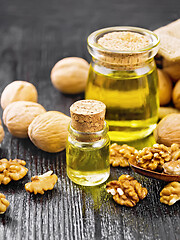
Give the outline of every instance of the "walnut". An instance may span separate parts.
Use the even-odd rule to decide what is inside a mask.
[[[176,161],[171,161],[164,164],[163,167],[165,173],[172,175],[180,175],[180,159]]]
[[[163,106],[167,104],[171,101],[172,91],[172,86],[173,88],[172,82],[170,78],[167,74],[167,73],[162,70],[158,69],[157,70],[158,74],[159,90],[159,95],[160,105]]]
[[[113,167],[119,167],[117,166],[124,167],[128,167],[129,165],[128,160],[129,158],[137,155],[138,151],[133,147],[129,146],[125,144],[121,146],[116,143],[115,143],[110,146],[110,165],[111,163]]]
[[[74,94],[79,93],[84,91],[86,86],[87,80],[88,79],[89,65],[87,61],[81,58],[77,57],[69,57],[62,59],[56,63],[51,72],[51,80],[54,87],[64,93],[69,94]]]
[[[60,112],[56,111],[48,111],[48,112],[41,114],[34,119],[31,123],[28,128],[28,133],[29,137],[34,144],[35,145],[39,148],[44,151],[51,152],[58,152],[64,150],[66,146],[66,142],[68,134],[68,126],[71,119],[71,118]]]
[[[164,203],[165,204],[172,205],[179,200],[180,200],[180,183],[178,182],[172,182],[170,183],[163,188],[163,189],[160,193],[161,199],[160,197],[160,202]]]
[[[146,147],[139,151],[137,156],[136,159],[137,165],[145,169],[155,170],[158,169],[162,169],[164,162],[167,162],[171,160],[171,149],[162,144],[154,144],[153,147]]]
[[[58,179],[57,175],[56,174],[52,174],[53,172],[54,171],[49,171],[41,175],[37,176],[33,176],[31,179],[32,182],[29,182],[25,184],[25,188],[27,192],[34,192],[34,194],[41,193],[39,194],[44,194],[44,191],[51,190],[53,189]]]
[[[15,101],[17,102],[10,103],[5,109],[3,113],[3,121],[6,126],[7,126],[8,130],[13,136],[21,138],[27,138],[28,136],[28,127],[35,117],[45,112],[47,112],[46,111],[43,106],[37,103],[26,101]]]
[[[0,214],[2,214],[7,210],[7,206],[8,207],[10,203],[9,202],[6,198],[5,195],[4,196],[1,192],[0,194]]]
[[[28,169],[23,166],[27,163],[23,160],[17,159],[7,161],[9,160],[5,159],[1,159],[0,162],[0,184],[2,184],[6,185],[12,180],[16,181],[21,179],[27,174],[28,170]]]
[[[171,150],[171,161],[175,161],[179,159],[180,159],[180,151],[179,144],[173,143],[170,148]]]
[[[162,119],[161,120],[157,125],[156,129],[154,131],[154,136],[157,143],[161,144],[165,144],[165,145],[170,147],[172,145],[170,144],[176,143],[180,145],[180,113],[171,113],[173,114],[169,114]]]
[[[4,90],[3,91],[1,97],[1,105],[2,109],[4,109],[11,103],[17,101],[26,101],[37,102],[38,94],[36,89],[34,85],[28,82],[24,81],[13,81],[12,83],[8,84]]]
[[[113,197],[114,201],[121,205],[125,205],[126,206],[131,207],[135,206],[140,199],[144,199],[148,193],[146,188],[143,188],[139,182],[132,177],[128,175],[121,175],[118,180],[119,181],[112,181],[108,183],[107,182],[106,188],[107,192],[114,196]]]

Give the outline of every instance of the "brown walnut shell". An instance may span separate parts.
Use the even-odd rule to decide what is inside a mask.
[[[28,128],[28,133],[29,137],[34,144],[36,146],[42,150],[48,152],[58,152],[64,150],[66,146],[66,142],[68,134],[68,126],[71,118],[62,113],[57,111],[49,111],[47,112],[42,114],[36,117],[31,123]]]
[[[178,113],[173,113],[175,114],[170,114],[163,118],[158,124],[155,130],[154,131],[154,136],[157,143],[162,144],[163,144],[170,147],[172,145],[170,144],[176,143],[180,145],[180,114]]]
[[[170,102],[172,94],[172,82],[168,75],[164,72],[162,70],[158,69],[159,88],[159,93],[160,105],[162,106],[168,104]]]
[[[180,109],[180,79],[176,84],[173,90],[172,96],[173,102],[176,108],[179,109]]]

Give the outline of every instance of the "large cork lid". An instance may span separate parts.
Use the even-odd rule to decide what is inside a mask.
[[[81,100],[76,102],[70,107],[71,119],[71,124],[74,129],[81,132],[96,132],[102,130],[104,127],[105,114],[106,108],[105,104],[99,101],[93,100]]]
[[[133,70],[144,65],[146,61],[154,57],[158,49],[159,39],[157,35],[150,31],[142,28],[130,27],[126,27],[120,26],[118,27],[113,27],[101,29],[94,32],[88,37],[88,49],[90,53],[95,59],[99,60],[101,65],[111,69],[120,70]]]

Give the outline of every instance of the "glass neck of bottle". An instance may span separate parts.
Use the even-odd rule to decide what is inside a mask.
[[[83,142],[93,142],[98,141],[106,136],[108,131],[108,126],[105,120],[104,122],[104,128],[102,130],[95,132],[80,132],[76,130],[72,127],[72,126],[70,121],[69,128],[69,132],[72,138],[73,138],[78,141]]]

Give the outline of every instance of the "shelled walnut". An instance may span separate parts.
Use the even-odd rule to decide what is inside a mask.
[[[44,191],[51,190],[53,189],[58,179],[57,175],[56,174],[52,174],[53,172],[54,171],[49,171],[41,175],[37,176],[33,176],[31,179],[32,182],[29,182],[25,184],[25,188],[27,192],[34,192],[34,194],[41,193],[39,194],[44,194]]]
[[[126,206],[131,207],[135,206],[138,202],[146,197],[148,192],[146,188],[143,188],[139,182],[132,177],[128,175],[121,175],[118,180],[119,181],[112,181],[108,183],[107,182],[106,188],[107,192],[114,196],[113,197],[114,201],[121,205],[125,205]]]
[[[179,144],[173,143],[170,148],[171,150],[171,161],[175,161],[179,159],[180,159],[180,151]]]
[[[6,198],[4,194],[0,193],[0,214],[3,214],[7,209],[10,203],[9,202]]]
[[[160,193],[161,199],[160,197],[160,202],[164,203],[165,204],[172,205],[179,200],[180,200],[180,183],[178,182],[172,182],[170,183],[163,188],[163,189]]]
[[[115,143],[110,146],[110,165],[111,163],[113,167],[119,167],[117,166],[123,167],[127,167],[129,166],[128,159],[133,156],[136,156],[138,152],[134,147],[129,146],[125,144],[124,144],[121,146],[116,143]]]
[[[180,159],[176,161],[171,161],[164,164],[163,167],[165,173],[172,175],[180,175]]]
[[[17,159],[11,160],[10,158],[9,162],[7,159],[1,159],[0,162],[0,184],[4,184],[4,185],[8,184],[11,180],[17,181],[21,179],[27,174],[28,170],[26,167],[24,167],[26,164],[27,163],[23,160]]]
[[[139,151],[137,156],[136,157],[136,161],[139,166],[145,169],[154,170],[158,169],[162,170],[162,167],[164,163],[170,161],[171,159],[171,148],[164,146],[166,145],[160,144],[154,144],[153,147],[146,147]]]

